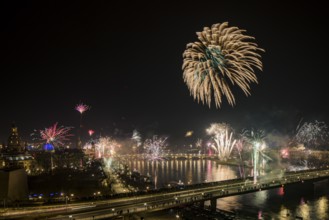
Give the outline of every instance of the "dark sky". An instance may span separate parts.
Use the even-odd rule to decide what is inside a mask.
[[[78,127],[80,116],[74,108],[80,101],[91,106],[91,110],[82,115],[85,129],[90,128],[99,133],[111,135],[118,131],[128,137],[135,127],[145,136],[153,133],[170,135],[172,141],[183,137],[187,130],[194,130],[196,135],[204,135],[204,129],[212,122],[228,122],[237,130],[251,127],[264,129],[269,132],[276,130],[283,133],[293,130],[301,118],[307,121],[318,119],[329,123],[327,76],[328,72],[328,8],[320,3],[301,1],[292,5],[278,1],[247,2],[242,5],[240,1],[202,1],[186,4],[148,4],[124,2],[120,5],[94,3],[82,4],[77,1],[68,1],[64,4],[54,3],[33,3],[1,5],[0,54],[1,81],[0,93],[1,97],[0,136],[2,140],[8,137],[11,121],[15,121],[23,137],[27,137],[35,129],[41,129],[57,122],[61,125]],[[230,25],[247,30],[247,34],[255,37],[258,45],[266,50],[262,55],[264,72],[256,71],[260,84],[252,84],[251,96],[247,97],[239,90],[235,90],[236,106],[231,108],[225,100],[221,109],[210,108],[194,101],[182,79],[182,54],[186,48],[186,44],[197,40],[196,32],[215,23],[228,21]]]

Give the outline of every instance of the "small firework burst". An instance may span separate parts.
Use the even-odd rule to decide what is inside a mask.
[[[91,136],[93,135],[95,131],[90,129],[89,131],[88,129],[88,133],[90,137]]]
[[[203,143],[202,139],[198,138],[200,139],[197,139],[196,144],[195,142],[196,147],[201,148],[202,146],[202,141]]]
[[[328,138],[328,127],[325,122],[320,122],[316,120],[314,121],[316,122],[312,122],[308,123],[306,121],[303,125],[299,126],[297,126],[297,132],[295,138],[297,142],[297,143],[302,144],[306,147],[316,147],[320,145],[322,143]]]
[[[213,123],[206,131],[208,135],[212,136],[214,142],[215,143],[210,146],[217,152],[219,158],[223,160],[227,160],[230,156],[233,149],[235,145],[236,140],[234,139],[233,138],[233,133],[231,128],[228,124],[224,123]]]
[[[86,111],[90,109],[90,106],[86,105],[82,103],[81,103],[77,105],[76,104],[75,110],[76,110],[82,114]]]
[[[152,139],[147,139],[144,144],[144,148],[146,149],[146,153],[148,154],[148,158],[151,160],[162,160],[165,158],[163,158],[165,150],[166,145],[167,147],[166,139],[167,141],[167,137],[160,137],[160,138],[156,135],[154,135]]]
[[[117,148],[121,147],[120,146],[120,145],[117,141],[110,137],[102,137],[95,141],[96,151],[96,157],[99,158],[109,158],[113,156],[116,152]]]
[[[72,127],[66,127],[62,126],[58,127],[58,125],[57,121],[54,125],[48,128],[43,129],[45,130],[40,130],[40,136],[42,140],[46,141],[46,143],[52,144],[56,146],[60,146],[64,145],[64,142],[69,140],[69,137],[74,135],[68,133],[71,131]]]
[[[133,133],[131,139],[136,142],[137,147],[141,146],[142,142],[141,141],[141,136],[139,132],[135,129],[134,131],[133,129]]]

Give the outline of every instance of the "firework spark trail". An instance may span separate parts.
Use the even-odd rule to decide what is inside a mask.
[[[109,158],[113,156],[116,152],[116,149],[121,146],[120,145],[117,141],[110,137],[102,137],[95,141],[96,153],[96,157],[99,158]]]
[[[51,143],[54,145],[60,146],[64,145],[64,142],[69,140],[69,137],[74,135],[68,133],[71,131],[72,127],[65,127],[63,126],[57,127],[58,123],[56,122],[54,125],[48,128],[43,129],[45,130],[40,130],[40,135],[41,139],[46,141],[46,143]]]
[[[141,146],[142,142],[141,144],[141,136],[139,132],[135,129],[134,131],[133,129],[133,134],[131,139],[136,142],[137,146],[137,147]]]
[[[236,141],[235,147],[237,150],[241,161],[242,161],[242,157],[241,152],[243,151],[244,145],[243,141],[244,140],[240,139]]]
[[[244,140],[242,139],[240,139],[236,141],[235,147],[237,150],[239,155],[240,161],[241,164],[243,161],[241,152],[243,151],[244,147]],[[239,165],[239,167],[240,177],[246,178],[245,177],[245,173],[244,166]]]
[[[236,27],[229,27],[227,22],[212,25],[210,28],[206,26],[202,32],[197,32],[197,37],[201,41],[187,44],[187,48],[183,54],[183,78],[189,89],[191,94],[196,100],[208,105],[210,108],[212,96],[214,97],[216,108],[220,108],[222,101],[222,96],[226,96],[229,104],[234,106],[235,102],[234,96],[230,87],[236,85],[244,92],[246,96],[250,95],[250,83],[258,83],[257,78],[254,72],[254,68],[262,70],[261,56],[257,52],[265,50],[258,48],[257,44],[251,41],[255,38],[244,34],[245,30],[242,30]]]
[[[89,150],[93,149],[93,142],[91,141],[88,142],[87,141],[83,147],[84,150]]]
[[[90,109],[90,106],[86,105],[82,103],[81,103],[77,105],[76,104],[75,111],[76,109],[79,113],[80,111],[80,117],[81,115],[80,120],[80,130],[82,127],[82,116],[84,112]],[[80,140],[80,137],[79,138]]]
[[[306,122],[301,126],[297,126],[297,133],[295,137],[296,141],[300,144],[302,144],[308,147],[312,146],[316,147],[323,142],[328,138],[328,126],[324,123],[326,122],[320,122],[316,120],[314,121],[316,122],[312,122],[308,123]]]
[[[265,136],[266,136],[264,130],[256,130],[250,129],[252,130],[244,130],[242,134],[244,140],[248,141],[251,145],[252,144],[256,142],[260,142],[260,143],[264,142]]]
[[[84,112],[90,109],[90,106],[86,105],[82,103],[76,105],[75,110],[78,110],[76,111],[80,112],[80,127],[79,129],[77,139],[78,137],[77,144],[78,148],[80,148],[82,143],[81,142],[81,134],[82,130],[81,132],[83,126],[82,123],[82,117]]]
[[[207,134],[212,136],[214,141],[216,145],[217,146],[211,145],[213,149],[217,152],[218,156],[221,160],[225,160],[229,158],[233,149],[235,145],[236,141],[233,137],[233,132],[230,132],[230,134],[228,134],[228,130],[232,130],[228,124],[222,123],[214,123],[207,129],[206,130]]]
[[[198,138],[195,144],[197,146],[195,147],[201,148],[202,146],[202,139]]]
[[[162,137],[158,138],[155,134],[152,139],[149,139],[145,140],[144,146],[149,159],[153,161],[156,160],[163,160],[163,156],[165,152],[165,147],[167,146],[166,139],[167,141],[167,137]]]
[[[120,147],[120,145],[117,141],[110,137],[100,137],[100,138],[96,140],[92,140],[86,143],[83,148],[87,154],[91,154],[97,159],[102,159],[105,165],[105,167],[109,168],[110,167],[112,162],[112,158],[116,153],[116,149]],[[91,150],[95,150],[92,153]]]
[[[260,155],[261,155],[263,159],[269,160],[273,160],[265,154],[264,151],[266,147],[266,144],[264,140],[266,135],[265,136],[265,132],[262,130],[258,130],[254,131],[254,130],[247,131],[249,130],[247,130],[243,132],[243,139],[246,140],[252,145],[253,149],[253,153],[252,157],[253,161],[253,171],[254,183],[258,182],[257,181],[257,177],[259,173],[260,159],[259,161]]]

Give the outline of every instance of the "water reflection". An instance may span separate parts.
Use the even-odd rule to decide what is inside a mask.
[[[290,219],[291,214],[289,209],[283,205],[281,205],[280,210],[278,214],[278,219],[281,220],[285,220]]]
[[[217,200],[217,208],[233,211],[238,211],[241,216],[248,216],[257,219],[260,213],[262,213],[262,219],[281,220],[295,220],[297,216],[303,218],[303,220],[325,220],[329,219],[329,196],[328,192],[323,192],[322,196],[318,196],[314,195],[312,187],[299,188],[295,189],[293,187],[288,190],[288,194],[282,193],[283,187],[274,189],[242,195],[223,198]]]
[[[238,173],[238,167],[218,164],[216,161],[208,160],[196,160],[191,159],[187,160],[181,160],[159,161],[137,160],[126,161],[128,166],[131,170],[136,170],[143,175],[151,175],[154,182],[156,179],[155,186],[156,188],[160,188],[166,186],[170,183],[174,182],[178,182],[180,180],[186,184],[193,184],[205,182],[219,181],[228,179],[232,179],[237,178]]]
[[[217,208],[230,211],[237,212],[241,219],[258,219],[260,214],[262,219],[279,220],[295,220],[297,215],[305,220],[325,220],[329,219],[329,198],[328,181],[313,188],[313,185],[307,186],[302,186],[282,187],[274,189],[260,191],[243,195],[221,198],[217,200]],[[155,175],[157,177],[156,186],[158,188],[164,187],[173,182],[177,182],[180,180],[186,184],[193,184],[197,183],[217,181],[228,179],[233,179],[240,175],[239,168],[235,166],[228,166],[219,164],[211,160],[196,160],[191,159],[187,160],[153,161],[141,160],[135,160],[127,161],[128,167],[132,170],[136,169],[143,175],[151,174],[154,182]],[[265,179],[271,177],[281,178],[283,173],[280,169],[272,171],[266,175],[259,179]],[[246,171],[250,173],[250,170]]]
[[[306,220],[309,220],[310,218],[310,210],[311,212],[309,204],[305,202],[304,198],[302,196],[300,203],[300,204],[297,208],[296,212],[297,216],[299,216]]]
[[[317,216],[321,219],[329,219],[328,202],[328,198],[324,196],[320,197],[315,203],[315,207],[316,209],[315,211]]]

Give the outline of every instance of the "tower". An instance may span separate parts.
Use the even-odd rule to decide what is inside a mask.
[[[11,129],[11,133],[9,137],[8,138],[7,151],[10,152],[15,152],[20,153],[22,150],[20,138],[18,134],[18,130],[14,123],[13,122]]]

